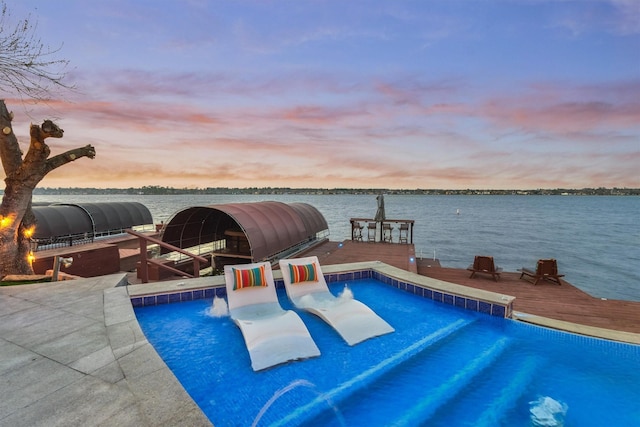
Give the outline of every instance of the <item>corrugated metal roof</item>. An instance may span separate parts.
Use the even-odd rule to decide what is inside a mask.
[[[163,241],[181,248],[187,248],[224,238],[226,231],[242,231],[249,242],[252,261],[266,260],[290,248],[315,238],[318,233],[328,230],[328,225],[322,214],[313,206],[303,203],[286,204],[281,202],[266,201],[264,202],[223,204],[188,208],[175,214],[166,225],[162,236]]]
[[[35,239],[45,239],[63,236],[76,235],[91,232],[93,228],[91,220],[84,210],[80,209],[76,206],[68,205],[58,205],[56,206],[35,206],[32,208],[36,219],[36,226],[33,237]]]
[[[87,234],[91,235],[129,228],[134,226],[152,224],[153,220],[150,212],[143,204],[136,202],[116,202],[110,203],[64,204],[40,205],[34,205],[32,209],[37,221],[33,239],[46,239],[74,235]]]
[[[124,229],[134,226],[152,224],[153,220],[150,212],[143,204],[136,202],[110,202],[108,203],[86,203],[77,205],[86,211],[93,220],[95,231],[99,233],[111,230]]]

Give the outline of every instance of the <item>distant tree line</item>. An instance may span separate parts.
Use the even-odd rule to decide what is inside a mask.
[[[33,195],[108,195],[112,194],[125,195],[264,195],[373,195],[377,194],[396,195],[597,195],[636,196],[640,195],[640,188],[615,188],[549,189],[519,190],[515,189],[491,190],[466,189],[462,190],[432,189],[394,189],[374,188],[366,189],[344,188],[335,188],[331,189],[321,188],[258,187],[237,188],[219,187],[195,188],[178,188],[159,186],[144,186],[136,188],[50,188],[46,187],[34,189]]]

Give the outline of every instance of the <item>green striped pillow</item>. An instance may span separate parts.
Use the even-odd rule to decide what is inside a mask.
[[[234,279],[234,290],[245,288],[254,287],[266,287],[267,285],[265,274],[265,266],[264,265],[255,268],[247,269],[240,269],[232,268]]]
[[[311,282],[318,282],[318,275],[317,268],[315,263],[310,263],[312,264],[300,265],[289,264],[289,269],[292,283]]]

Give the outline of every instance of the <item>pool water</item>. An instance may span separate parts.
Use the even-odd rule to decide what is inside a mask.
[[[569,334],[488,316],[425,299],[370,279],[328,284],[337,296],[347,284],[355,297],[368,305],[396,329],[394,333],[371,339],[350,348],[329,326],[313,315],[299,312],[321,352],[321,357],[287,363],[261,372],[254,372],[240,331],[229,317],[210,317],[211,299],[136,308],[135,312],[146,336],[187,391],[216,427],[233,426],[356,426],[426,425],[433,426],[499,426],[532,425],[531,416],[532,403],[546,398],[565,406],[566,412],[557,416],[567,426],[640,426],[640,347]],[[283,290],[279,289],[280,303],[286,309],[292,308]]]

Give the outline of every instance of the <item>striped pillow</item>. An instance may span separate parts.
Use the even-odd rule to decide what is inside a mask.
[[[310,264],[302,265],[297,265],[289,264],[289,269],[292,283],[311,282],[318,282],[318,275],[317,268],[315,262]]]
[[[234,290],[245,288],[254,287],[266,287],[267,285],[265,274],[265,266],[264,265],[255,268],[247,269],[240,269],[232,268],[234,279]]]

